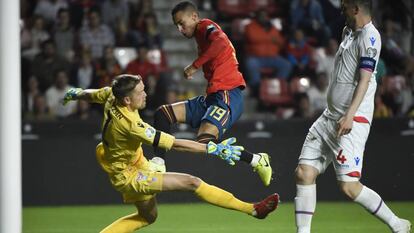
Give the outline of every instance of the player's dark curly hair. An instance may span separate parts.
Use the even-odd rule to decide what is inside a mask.
[[[125,74],[123,74],[118,76],[113,80],[112,85],[112,89],[113,95],[117,98],[115,99],[121,100],[125,97],[129,95],[131,92],[142,80],[141,76],[137,75]]]
[[[192,2],[186,1],[184,1],[179,3],[172,9],[171,14],[173,18],[174,16],[177,12],[189,10],[192,10],[197,12],[197,8]]]

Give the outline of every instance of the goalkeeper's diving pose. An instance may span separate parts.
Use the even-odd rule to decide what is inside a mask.
[[[138,110],[144,109],[146,102],[146,96],[143,83],[140,76],[124,74],[116,77],[111,87],[94,90],[70,89],[64,97],[64,103],[73,100],[81,99],[104,105],[104,118],[102,132],[102,143],[98,144],[96,151],[97,160],[103,169],[107,172],[113,187],[122,194],[125,203],[132,203],[137,207],[137,212],[119,219],[114,222],[101,231],[105,233],[117,233],[132,232],[153,223],[157,217],[157,202],[154,194],[165,191],[187,191],[192,192],[202,200],[211,204],[225,208],[239,211],[253,216],[260,219],[264,218],[277,207],[279,199],[278,194],[273,194],[261,201],[254,204],[241,201],[228,192],[204,182],[199,178],[184,173],[156,172],[150,169],[148,160],[144,156],[141,145],[145,144],[166,149],[198,153],[206,153],[220,158],[232,165],[238,160],[243,147],[233,145],[235,138],[231,138],[216,144],[212,142],[205,144],[189,140],[177,139],[173,136],[155,129],[141,119]]]

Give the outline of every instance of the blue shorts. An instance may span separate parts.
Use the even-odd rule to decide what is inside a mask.
[[[231,128],[231,127],[240,117],[243,111],[243,105],[244,107],[242,91],[240,88],[236,88],[229,91],[219,91],[215,93],[210,94],[206,96],[198,96],[187,100],[185,104],[186,108],[186,123],[190,125],[194,128],[199,128],[202,121],[206,121],[210,122],[216,126],[219,132],[219,140],[227,129]]]

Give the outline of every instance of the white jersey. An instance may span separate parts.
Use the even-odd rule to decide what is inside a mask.
[[[337,120],[345,114],[351,103],[353,95],[359,80],[360,73],[360,69],[364,69],[368,71],[372,72],[371,78],[368,89],[357,111],[355,116],[361,116],[371,122],[373,116],[374,106],[374,98],[377,84],[375,79],[376,67],[379,59],[381,47],[381,38],[379,32],[371,22],[360,29],[353,31],[349,28],[345,26],[343,33],[343,39],[335,56],[334,69],[331,76],[327,96],[327,107],[323,114],[330,119]]]

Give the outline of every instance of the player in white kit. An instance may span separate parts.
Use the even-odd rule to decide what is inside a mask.
[[[327,97],[327,107],[324,112],[312,125],[306,138],[303,146],[296,171],[296,179],[297,193],[295,199],[295,210],[297,233],[309,233],[311,229],[311,222],[316,206],[316,179],[319,174],[323,173],[330,163],[333,163],[339,187],[344,194],[367,209],[371,213],[388,225],[393,233],[406,233],[410,232],[411,225],[409,221],[397,217],[388,207],[377,193],[360,183],[363,160],[363,154],[373,115],[374,107],[374,98],[376,87],[375,74],[381,48],[381,36],[371,21],[371,0],[342,0],[342,11],[346,18],[346,26],[343,31],[342,40],[335,57],[334,72],[331,76]]]

